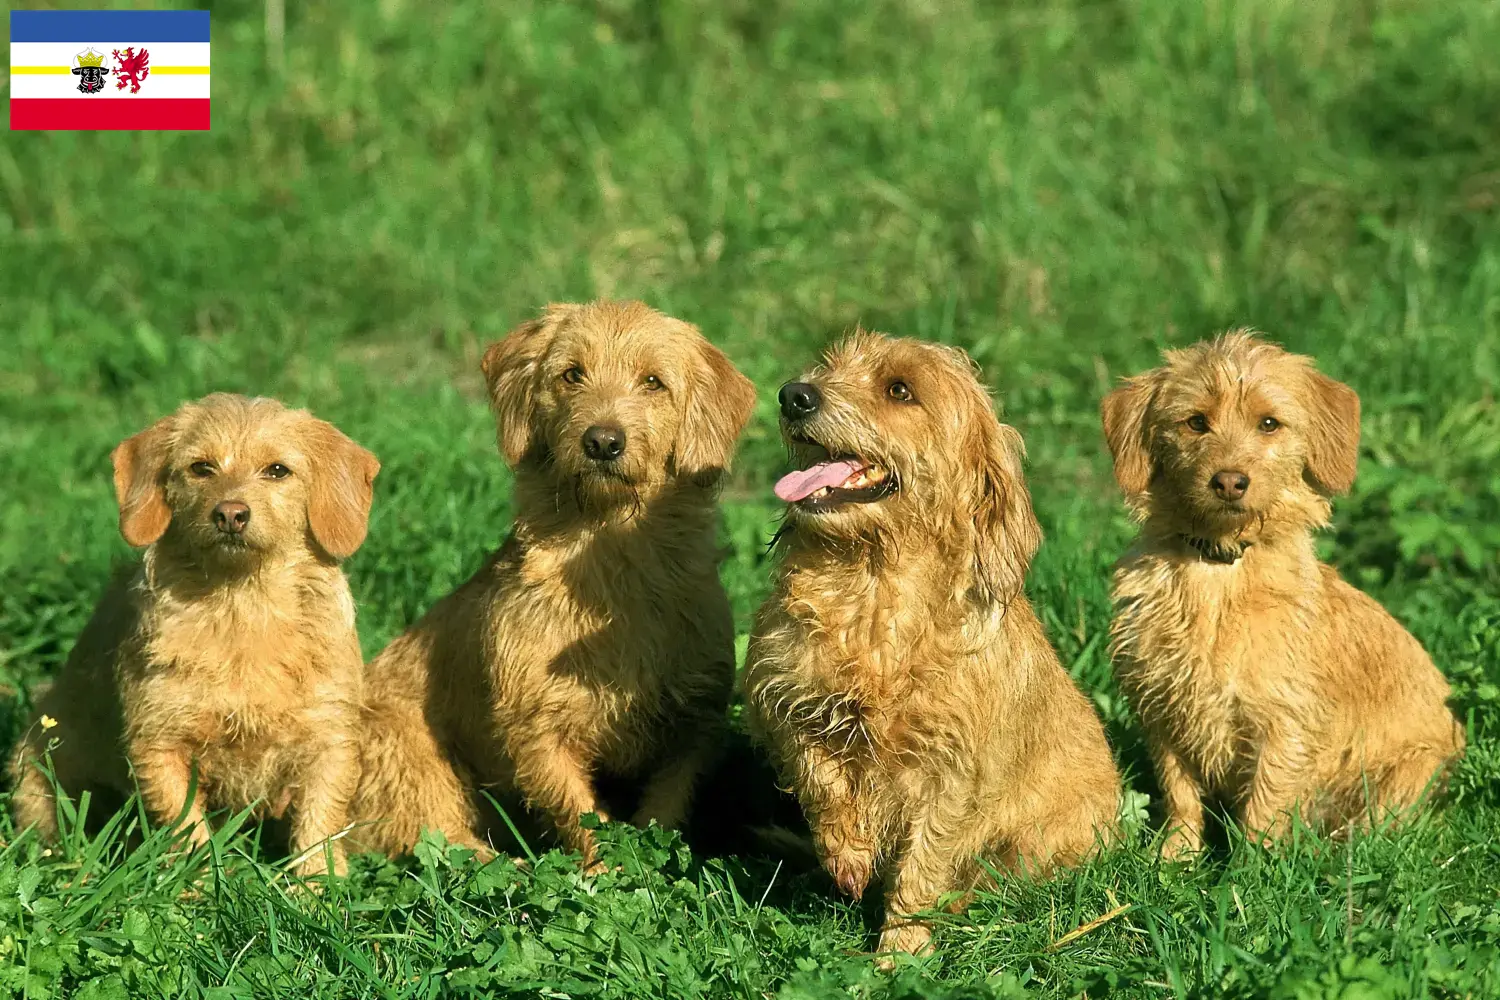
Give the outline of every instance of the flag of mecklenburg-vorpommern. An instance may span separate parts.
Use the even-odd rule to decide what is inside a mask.
[[[204,130],[210,128],[209,19],[208,11],[11,11],[10,121],[12,130]]]

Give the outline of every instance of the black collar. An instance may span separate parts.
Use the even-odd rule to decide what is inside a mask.
[[[1183,535],[1182,539],[1206,560],[1226,565],[1237,563],[1251,543],[1247,542],[1216,542],[1201,538]]]

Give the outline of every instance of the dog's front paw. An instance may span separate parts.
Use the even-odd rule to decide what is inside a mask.
[[[828,856],[823,864],[841,892],[855,900],[861,899],[872,878],[873,860],[868,854],[846,851]]]
[[[318,845],[316,850],[297,864],[294,869],[296,876],[303,880],[320,880],[329,875],[340,877],[347,875],[347,858],[341,844],[335,843],[331,845]],[[329,858],[332,854],[332,864],[330,868]]]
[[[876,951],[881,955],[876,960],[877,965],[883,969],[888,970],[894,967],[894,961],[890,956],[896,953],[905,953],[917,956],[932,954],[933,948],[931,927],[924,923],[913,921],[903,921],[899,923],[888,923],[880,936]]]
[[[186,847],[190,852],[205,848],[210,844],[212,833],[205,820],[190,821],[178,829],[185,834]]]
[[[1247,814],[1241,827],[1248,843],[1268,849],[1289,836],[1293,827],[1291,811],[1284,810],[1268,815]]]
[[[1179,862],[1188,861],[1202,851],[1204,846],[1201,834],[1196,830],[1184,825],[1178,825],[1172,829],[1162,844],[1160,854],[1165,861]]]
[[[585,875],[594,875],[606,870],[600,863],[597,840],[589,830],[580,828],[570,831],[570,835],[565,842],[572,850],[577,852],[579,856],[579,866]]]
[[[481,865],[487,864],[498,856],[494,848],[484,841],[470,834],[465,834],[450,838],[450,844],[464,848],[473,852],[477,863]],[[520,859],[516,859],[519,864]]]

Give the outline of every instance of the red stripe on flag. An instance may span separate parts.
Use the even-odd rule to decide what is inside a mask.
[[[11,130],[208,130],[210,126],[210,99],[121,99],[91,100],[87,98],[11,98],[10,103]]]

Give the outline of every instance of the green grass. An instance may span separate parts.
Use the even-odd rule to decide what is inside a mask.
[[[1474,745],[1446,808],[1407,831],[1334,846],[1308,836],[1275,853],[1233,844],[1192,869],[1157,862],[1146,823],[1130,846],[1042,885],[1006,884],[940,931],[941,956],[887,976],[873,971],[864,916],[810,879],[753,859],[694,858],[661,832],[605,831],[618,872],[588,884],[557,854],[523,877],[502,863],[481,869],[433,844],[404,866],[368,860],[321,898],[290,895],[253,829],[224,831],[209,862],[187,862],[160,833],[125,848],[129,811],[107,835],[52,850],[0,829],[0,995],[187,996],[1075,997],[1312,999],[1500,996],[1500,141],[1500,8],[1480,0],[1023,0],[1008,4],[923,0],[778,0],[295,4],[283,39],[266,38],[264,8],[238,0],[214,5],[215,109],[211,134],[7,134],[0,157],[0,744],[19,731],[31,686],[59,666],[125,546],[116,531],[106,454],[115,443],[187,398],[222,389],[272,394],[332,419],[384,460],[369,542],[348,564],[370,655],[475,567],[508,528],[508,484],[479,387],[478,351],[549,300],[632,295],[700,324],[762,388],[726,497],[727,585],[742,632],[768,584],[763,547],[776,518],[774,388],[852,322],[961,345],[974,353],[1030,448],[1030,477],[1047,538],[1028,585],[1066,664],[1097,703],[1137,793],[1157,792],[1104,656],[1108,567],[1130,537],[1097,427],[1097,402],[1114,377],[1150,366],[1158,351],[1243,323],[1258,326],[1361,392],[1365,415],[1360,478],[1326,538],[1326,555],[1408,624],[1451,678]],[[1128,912],[1058,947],[1064,934],[1128,902]]]

